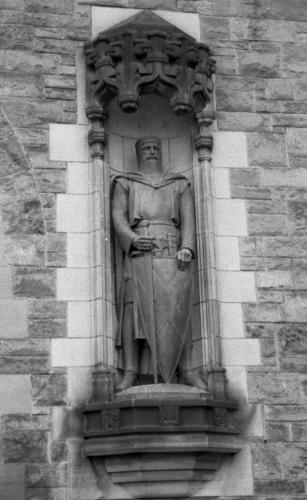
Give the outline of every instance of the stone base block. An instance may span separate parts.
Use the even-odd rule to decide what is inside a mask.
[[[241,448],[241,442],[232,420],[233,413],[237,408],[236,402],[210,399],[207,395],[194,388],[176,385],[159,384],[154,386],[142,386],[132,388],[119,394],[114,401],[107,403],[92,403],[85,408],[85,454],[92,462],[104,499],[129,498],[172,498],[196,496],[203,487],[205,482],[212,480],[224,457],[237,453]]]

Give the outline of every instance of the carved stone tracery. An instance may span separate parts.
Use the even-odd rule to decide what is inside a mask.
[[[108,103],[117,94],[120,107],[125,112],[135,112],[138,108],[141,94],[155,91],[163,95],[167,95],[172,109],[178,115],[188,112],[199,112],[210,100],[210,95],[213,90],[212,74],[215,70],[215,62],[211,55],[210,49],[204,44],[195,42],[192,38],[182,32],[170,28],[167,22],[162,29],[155,29],[143,30],[129,29],[129,25],[100,35],[86,46],[86,56],[87,64],[92,70],[92,77],[89,89],[89,108],[101,107],[106,114]],[[148,14],[140,14],[143,23]]]

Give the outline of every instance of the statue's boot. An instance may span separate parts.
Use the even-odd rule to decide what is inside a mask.
[[[199,375],[194,372],[190,370],[185,370],[187,371],[181,371],[180,374],[179,383],[184,384],[195,387],[208,394],[209,395],[210,393],[208,387],[207,382],[203,381]]]
[[[116,392],[122,391],[129,388],[130,387],[134,384],[137,378],[137,374],[135,372],[128,370],[130,371],[125,371],[124,376],[120,383],[116,386]]]

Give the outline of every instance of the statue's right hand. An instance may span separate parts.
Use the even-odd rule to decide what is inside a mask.
[[[154,239],[153,237],[143,236],[137,236],[133,239],[132,244],[132,246],[136,249],[142,251],[148,251],[152,250],[154,243]]]

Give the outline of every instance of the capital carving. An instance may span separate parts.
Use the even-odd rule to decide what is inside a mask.
[[[167,97],[174,112],[178,115],[190,112],[199,113],[210,100],[213,89],[212,75],[215,71],[215,62],[208,47],[204,44],[197,43],[193,38],[159,18],[159,30],[155,13],[142,12],[125,25],[101,34],[93,41],[87,44],[85,49],[87,65],[91,74],[90,82],[88,88],[88,109],[100,109],[101,114],[107,114],[108,104],[116,95],[120,106],[124,112],[134,112],[138,109],[141,93],[156,92]]]

